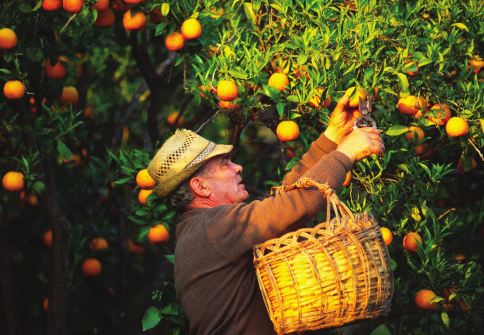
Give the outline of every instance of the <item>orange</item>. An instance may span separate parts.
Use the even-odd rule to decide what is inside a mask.
[[[411,96],[409,96],[405,98],[401,98],[398,103],[398,110],[399,110],[401,114],[408,116],[414,116],[418,112],[420,108],[426,106],[426,100],[423,98],[410,95]]]
[[[137,174],[136,179],[137,185],[141,188],[145,190],[153,189],[154,188],[156,183],[155,182],[149,174],[147,170],[148,169],[141,169]]]
[[[144,253],[145,249],[143,246],[136,243],[131,240],[127,240],[126,243],[128,247],[129,252],[133,253],[134,254],[139,254]]]
[[[181,33],[185,40],[195,39],[199,37],[200,37],[201,33],[202,33],[202,29],[201,25],[197,19],[191,18],[189,19],[184,21],[181,28]]]
[[[20,194],[20,199],[24,202],[32,206],[36,206],[38,203],[38,199],[36,195],[34,194],[32,194],[25,196],[25,192],[23,191],[21,191]]]
[[[452,137],[456,137],[463,136],[467,134],[469,129],[466,119],[459,117],[454,117],[450,118],[446,125],[446,131],[448,135]]]
[[[76,88],[72,86],[68,86],[64,87],[62,92],[60,96],[57,98],[57,102],[60,106],[68,104],[71,104],[75,106],[78,102],[79,101],[79,97],[78,92]]]
[[[351,96],[348,105],[351,107],[359,107],[359,98],[363,99],[365,102],[367,99],[367,91],[366,91],[361,88],[351,87],[345,91],[345,95]],[[355,90],[356,88],[356,92],[355,94]],[[353,93],[354,95],[352,98]]]
[[[301,67],[298,66],[293,72],[297,79],[299,79],[303,77],[304,76],[308,82],[309,79],[310,81],[310,77],[305,66],[301,66]]]
[[[89,244],[89,246],[92,251],[96,251],[102,249],[108,248],[108,244],[107,241],[103,238],[101,237],[97,237],[99,238],[93,238]]]
[[[409,76],[413,76],[417,75],[420,71],[420,67],[418,67],[418,63],[415,61],[407,60],[406,63],[413,62],[417,67],[417,71],[413,72],[409,71],[407,71],[407,75]]]
[[[480,56],[476,55],[474,55],[474,59],[468,60],[468,70],[475,66],[474,70],[473,68],[473,73],[478,73],[483,66],[484,68],[484,61]]]
[[[238,108],[238,104],[233,104],[233,102],[231,101],[219,101],[218,106],[219,104],[219,108],[224,109],[230,109],[234,110]]]
[[[477,163],[475,159],[471,157],[471,167],[470,169],[466,171],[462,166],[462,158],[460,158],[460,159],[457,166],[458,169],[461,174],[465,174],[473,170],[477,167]]]
[[[273,73],[269,79],[268,84],[268,85],[277,89],[281,91],[285,90],[289,84],[289,80],[286,74],[282,73]]]
[[[83,262],[82,266],[82,270],[85,275],[91,277],[95,277],[99,275],[101,271],[101,264],[97,259],[93,258],[88,258]]]
[[[42,7],[47,11],[55,11],[59,10],[62,6],[62,0],[43,0]]]
[[[167,243],[168,243],[170,235],[166,227],[162,224],[158,224],[152,227],[151,227],[148,233],[148,238],[151,244],[156,245],[163,245]]]
[[[220,100],[225,101],[233,101],[237,99],[239,92],[239,91],[238,87],[236,83],[230,80],[221,80],[218,84],[217,91],[217,95]]]
[[[115,20],[115,16],[113,11],[109,8],[108,9],[102,12],[98,13],[98,15],[94,23],[94,25],[100,28],[106,28],[110,27],[114,24]]]
[[[13,81],[7,81],[7,82],[4,87],[4,93],[5,97],[12,100],[19,99],[23,97],[25,93],[25,89],[21,81],[15,80],[11,80]]]
[[[161,12],[161,7],[156,7],[148,13],[150,18],[153,23],[158,24],[165,20],[165,19]]]
[[[115,0],[112,2],[114,10],[119,13],[124,13],[128,11],[129,10],[129,6],[128,6],[121,0]]]
[[[429,110],[439,110],[439,112],[437,116],[433,116],[429,117],[429,119],[432,123],[441,125],[445,125],[450,118],[451,114],[449,106],[445,104],[439,105],[441,104],[436,104]],[[445,115],[442,114],[445,113]]]
[[[417,142],[421,141],[424,137],[424,133],[422,129],[420,127],[416,126],[410,126],[408,129],[408,131],[404,137],[405,141],[410,142],[412,145],[414,142],[415,133],[417,134],[417,138],[416,142]]]
[[[16,46],[17,42],[17,36],[15,32],[12,29],[8,28],[4,28],[0,29],[0,49],[12,49]]]
[[[433,291],[425,289],[419,291],[415,297],[415,302],[416,306],[423,310],[432,310],[436,307],[437,303],[430,303],[430,302],[436,295]]]
[[[299,133],[299,128],[296,122],[292,121],[282,121],[278,126],[276,130],[276,133],[278,137],[281,141],[290,141],[294,140],[298,137]]]
[[[50,60],[47,60],[44,67],[44,71],[47,77],[51,78],[52,79],[61,79],[65,77],[67,73],[67,71],[62,61],[66,61],[67,59],[66,58],[61,56],[55,64],[56,65],[52,66]]]
[[[174,112],[169,115],[167,119],[167,123],[170,125],[174,125],[177,119],[178,118],[178,120],[176,126],[179,127],[183,124],[184,120],[183,115],[182,117],[181,115],[179,119],[178,116],[179,112]]]
[[[3,178],[3,187],[8,191],[19,191],[23,189],[24,185],[24,179],[23,181],[24,175],[20,172],[10,171],[5,174]]]
[[[443,305],[448,309],[453,310],[457,308],[458,303],[455,297],[453,297],[450,301],[449,299],[451,295],[459,291],[459,290],[458,286],[454,285],[453,285],[448,288],[444,288],[441,295],[447,302]]]
[[[169,51],[177,51],[183,48],[184,46],[184,42],[185,40],[183,36],[180,32],[176,31],[166,37],[165,41],[165,45]]]
[[[414,232],[410,232],[404,237],[403,244],[404,248],[408,251],[413,253],[417,252],[418,247],[417,240],[421,245],[422,243],[422,239],[419,234],[418,234]]]
[[[91,106],[87,106],[84,111],[84,115],[87,119],[88,118],[92,117],[93,109],[93,107]]]
[[[91,6],[91,9],[94,9],[98,11],[98,13],[100,13],[106,11],[109,7],[109,0],[97,0],[97,1],[94,6]]]
[[[43,308],[46,313],[48,310],[49,300],[48,298],[44,298],[43,303]]]
[[[428,143],[422,143],[415,149],[415,153],[418,157],[419,155],[421,159],[425,159],[429,158],[432,154],[432,149],[429,145]]]
[[[132,16],[130,10],[129,10],[124,14],[123,18],[123,22],[124,28],[128,31],[136,31],[145,29],[146,25],[146,17],[142,12],[138,12]]]
[[[44,232],[43,237],[44,244],[48,247],[51,247],[52,245],[52,230],[46,230],[48,231]]]
[[[343,187],[348,186],[351,182],[352,178],[352,174],[351,171],[348,171],[346,175],[345,179],[342,185]]]
[[[141,189],[138,195],[138,199],[141,205],[142,204],[143,206],[147,206],[147,198],[153,191],[152,189],[148,190],[145,190]]]
[[[386,227],[380,227],[382,235],[384,241],[387,246],[390,245],[393,239],[393,235],[390,229]]]
[[[316,108],[324,108],[328,107],[331,103],[331,97],[328,93],[326,100],[320,105],[321,101],[321,97],[324,91],[324,89],[320,88],[315,90],[315,94],[309,101],[309,105]]]
[[[80,13],[84,4],[84,0],[63,0],[63,8],[67,11],[71,13]]]

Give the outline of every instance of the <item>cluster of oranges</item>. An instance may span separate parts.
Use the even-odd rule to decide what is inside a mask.
[[[201,24],[197,19],[193,18],[189,18],[183,22],[181,28],[181,32],[177,31],[173,32],[165,38],[165,45],[169,51],[178,51],[182,49],[186,40],[190,40],[195,39],[201,36],[202,30]]]
[[[7,99],[14,100],[19,99],[23,97],[25,93],[25,89],[23,84],[18,80],[11,80],[6,82],[3,90],[4,94]],[[16,32],[9,28],[2,28],[0,31],[0,50],[10,50],[15,48],[17,44],[17,37]]]

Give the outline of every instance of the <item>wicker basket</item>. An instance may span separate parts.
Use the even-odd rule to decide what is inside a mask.
[[[254,246],[254,264],[264,301],[270,317],[278,334],[285,334],[338,326],[360,319],[371,318],[385,315],[389,312],[393,291],[393,277],[387,248],[382,237],[380,227],[367,212],[353,215],[346,205],[340,202],[337,196],[329,187],[310,180],[301,180],[296,184],[276,191],[287,191],[293,188],[315,186],[325,193],[328,203],[327,221],[312,228],[302,229]],[[336,216],[330,221],[331,207]]]

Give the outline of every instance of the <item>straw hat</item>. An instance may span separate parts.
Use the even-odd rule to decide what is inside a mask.
[[[217,145],[189,130],[183,129],[178,129],[161,147],[148,166],[148,173],[156,181],[156,186],[153,191],[160,197],[166,197],[198,169],[211,158],[232,151],[233,145]]]

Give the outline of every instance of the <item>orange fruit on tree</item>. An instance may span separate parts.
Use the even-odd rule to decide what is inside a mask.
[[[432,310],[436,307],[437,303],[430,303],[430,302],[436,295],[433,291],[425,289],[419,291],[415,297],[415,302],[416,306],[423,310]]]
[[[387,246],[390,245],[393,239],[393,234],[389,228],[385,227],[380,227],[382,235],[384,241]]]
[[[96,251],[102,249],[108,248],[108,243],[104,238],[100,237],[96,238],[93,238],[89,244],[89,246],[92,251]]]
[[[465,174],[473,170],[477,167],[477,163],[475,159],[471,157],[470,159],[471,161],[471,167],[466,170],[462,167],[462,164],[463,160],[461,157],[459,160],[457,167],[459,171],[461,174]]]
[[[125,12],[129,10],[129,6],[126,5],[123,1],[124,0],[114,0],[113,2],[112,0],[113,7],[116,12],[124,14]]]
[[[63,0],[63,8],[67,11],[71,13],[80,13],[84,4],[84,0]]]
[[[43,301],[43,308],[46,313],[48,310],[49,300],[48,298],[44,298]]]
[[[193,18],[184,21],[181,28],[181,33],[185,40],[195,39],[199,37],[200,36],[202,32],[202,28],[200,23],[197,19]]]
[[[168,243],[170,235],[166,227],[162,224],[156,224],[155,226],[151,227],[148,233],[148,238],[151,244],[156,245],[163,245],[167,243]]]
[[[230,80],[221,80],[218,84],[217,91],[217,95],[220,100],[225,101],[233,101],[237,99],[239,92],[239,91],[238,87],[236,83]]]
[[[238,108],[238,104],[235,104],[231,101],[220,101],[218,102],[219,108],[224,109],[230,109],[234,110]]]
[[[342,185],[344,187],[349,185],[350,184],[352,179],[352,175],[351,171],[348,171],[345,177],[345,179]]]
[[[79,95],[77,90],[76,87],[72,86],[65,86],[67,87],[63,87],[63,90],[61,94],[57,99],[57,102],[60,106],[68,104],[72,104],[74,106],[78,103],[79,99]]]
[[[417,240],[421,245],[422,243],[422,239],[419,234],[414,232],[411,232],[406,235],[405,236],[403,240],[403,245],[406,250],[413,253],[417,252],[418,246]]]
[[[413,76],[417,75],[420,71],[420,67],[418,67],[418,63],[415,61],[407,60],[406,63],[410,63],[410,62],[414,63],[417,67],[417,71],[413,72],[411,71],[407,71],[407,75],[409,76]]]
[[[154,188],[156,183],[153,179],[149,174],[147,169],[142,169],[137,173],[136,180],[137,185],[142,189],[148,190]]]
[[[141,205],[142,204],[143,206],[147,206],[147,201],[148,196],[154,191],[151,189],[147,190],[141,189],[138,195],[138,199]]]
[[[101,271],[101,263],[95,258],[88,258],[83,262],[82,266],[82,270],[85,275],[91,277],[95,277],[99,275]]]
[[[459,291],[459,287],[455,285],[443,289],[441,295],[446,301],[443,305],[448,309],[453,310],[457,308],[458,303],[456,298],[454,296],[450,301],[449,299],[451,295]]]
[[[325,89],[319,88],[315,90],[315,94],[314,96],[310,98],[309,103],[310,106],[317,108],[324,108],[328,107],[331,103],[331,97],[328,93],[327,97],[323,103],[321,105],[321,97]]]
[[[24,186],[24,181],[23,179],[24,175],[20,172],[10,171],[4,175],[3,180],[3,187],[8,191],[18,191],[22,190]]]
[[[430,116],[429,119],[432,123],[441,125],[445,125],[450,118],[451,116],[451,112],[449,106],[445,104],[435,104],[430,110],[430,111],[434,110],[439,110],[437,116]]]
[[[88,118],[92,117],[93,111],[93,107],[91,106],[87,106],[84,111],[84,117],[86,118]]]
[[[179,127],[183,124],[184,120],[183,116],[181,116],[178,118],[178,114],[180,114],[178,112],[174,112],[170,114],[167,119],[167,123],[172,126],[173,125],[174,125],[176,121],[176,126]],[[177,122],[177,117],[178,119],[178,121]]]
[[[469,71],[472,67],[476,67],[473,69],[473,73],[478,73],[483,66],[484,68],[484,61],[480,56],[476,55],[474,55],[474,58],[469,60],[468,61],[468,69]]]
[[[98,13],[100,13],[106,11],[109,7],[109,0],[96,0],[98,1],[94,4],[96,5],[91,6],[91,9],[94,9],[98,11]]]
[[[405,98],[401,98],[398,102],[398,110],[399,110],[401,114],[408,116],[414,116],[418,112],[420,108],[425,107],[427,104],[425,99],[421,97],[418,97],[410,95]]]
[[[14,100],[19,99],[23,97],[25,93],[25,88],[22,83],[18,80],[10,80],[12,81],[7,81],[5,85],[3,90],[5,97],[11,100]]]
[[[361,88],[351,87],[345,91],[345,95],[349,95],[350,99],[348,103],[349,107],[359,107],[359,98],[360,98],[365,101],[367,100],[367,91]],[[355,92],[356,89],[356,94]]]
[[[161,7],[156,7],[153,9],[148,13],[150,18],[153,23],[158,24],[165,20],[165,19],[161,12]]]
[[[410,142],[412,145],[414,142],[414,137],[415,139],[415,134],[417,134],[417,139],[415,142],[417,142],[421,141],[424,137],[424,132],[420,127],[416,126],[410,126],[409,128],[408,126],[408,131],[404,137],[405,141]]]
[[[12,49],[16,46],[17,42],[17,36],[15,32],[12,29],[8,28],[4,28],[0,29],[0,49],[9,50],[7,49]]]
[[[268,85],[277,89],[281,91],[283,91],[287,88],[289,84],[289,80],[286,74],[277,72],[278,73],[273,73],[270,77],[268,81]]]
[[[61,56],[55,64],[56,65],[52,65],[49,59],[46,62],[44,67],[44,71],[47,77],[51,78],[52,79],[61,79],[65,77],[67,73],[67,71],[62,61],[67,61],[66,57]]]
[[[43,9],[47,11],[55,11],[59,10],[62,6],[63,1],[61,0],[43,0],[42,5]]]
[[[133,253],[134,254],[140,254],[145,252],[145,248],[143,246],[136,243],[131,240],[127,240],[126,243],[126,244],[128,247],[129,252]]]
[[[165,45],[169,51],[177,51],[183,48],[184,46],[184,42],[185,40],[183,36],[180,32],[176,31],[169,35],[165,38]]]
[[[52,245],[52,229],[51,231],[50,229],[45,232],[44,231],[43,238],[44,243],[47,247],[51,247]]]
[[[450,118],[446,125],[446,131],[449,136],[453,137],[457,137],[466,135],[468,133],[469,127],[466,119],[459,117],[454,117]]]
[[[429,158],[432,154],[432,149],[428,143],[422,143],[415,149],[415,153],[418,157],[419,155],[421,159],[425,159]]]
[[[131,10],[127,10],[129,11],[126,11],[123,17],[123,24],[124,28],[128,31],[136,31],[145,29],[146,25],[146,16],[141,12],[137,12],[133,15],[131,14]]]
[[[115,16],[113,11],[109,7],[108,9],[102,12],[98,13],[97,17],[94,23],[94,25],[100,28],[106,28],[110,27],[114,24],[115,20]]]
[[[294,140],[298,137],[299,133],[299,128],[296,122],[292,121],[282,121],[278,126],[276,130],[276,133],[278,137],[281,141],[290,141]]]

